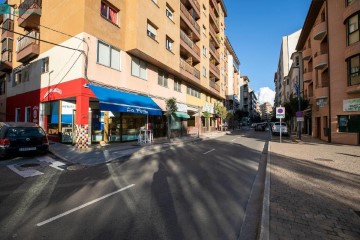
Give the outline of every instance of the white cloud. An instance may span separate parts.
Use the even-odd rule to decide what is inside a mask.
[[[273,107],[275,95],[275,91],[274,91],[268,87],[262,87],[257,93],[259,103],[262,104],[266,102],[269,102]]]

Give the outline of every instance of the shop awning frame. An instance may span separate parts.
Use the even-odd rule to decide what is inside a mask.
[[[93,92],[99,100],[100,110],[105,110],[115,112],[121,112],[137,114],[151,115],[155,115],[162,116],[162,110],[150,97],[122,91],[103,87],[91,84],[88,84],[89,87]]]
[[[186,114],[188,113],[182,112],[174,112],[174,114],[176,117],[181,118],[187,119],[191,118],[190,115]]]

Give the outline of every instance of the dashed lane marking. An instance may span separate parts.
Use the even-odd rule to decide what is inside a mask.
[[[202,154],[206,154],[211,152],[215,150],[216,149],[212,149],[208,151]]]

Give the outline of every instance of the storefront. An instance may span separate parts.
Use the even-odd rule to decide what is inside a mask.
[[[141,129],[145,129],[150,130],[154,138],[166,136],[166,118],[163,116],[161,108],[149,97],[121,91],[91,84],[88,86],[98,99],[99,105],[98,109],[92,109],[92,111],[97,113],[92,119],[92,133],[94,142],[98,142],[102,141],[107,142],[116,142],[137,141]]]

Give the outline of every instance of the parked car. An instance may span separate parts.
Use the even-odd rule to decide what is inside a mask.
[[[48,139],[46,134],[42,128],[36,124],[27,122],[0,122],[0,157],[5,157],[11,155],[16,155],[22,153],[38,153],[43,154],[47,152],[49,148],[49,144]]]
[[[272,134],[275,135],[279,135],[280,133],[280,122],[274,122],[272,126]],[[289,135],[288,130],[287,124],[285,123],[281,123],[281,131],[282,135],[287,135],[287,136]]]
[[[255,131],[265,131],[266,125],[266,123],[258,123],[255,127]]]

